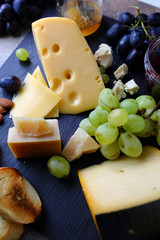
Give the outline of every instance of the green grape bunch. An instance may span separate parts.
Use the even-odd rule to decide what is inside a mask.
[[[158,144],[160,147],[160,101],[157,105],[154,98],[148,95],[142,95],[134,99],[129,98],[124,100],[120,102],[117,96],[114,91],[109,88],[104,88],[100,93],[98,101],[98,106],[93,110],[92,110],[87,118],[81,121],[79,127],[83,128],[89,135],[94,136],[97,141],[100,145],[100,151],[105,158],[111,160],[117,159],[121,152],[126,155],[132,157],[137,157],[141,155],[143,148],[140,138],[145,138],[155,136]]]

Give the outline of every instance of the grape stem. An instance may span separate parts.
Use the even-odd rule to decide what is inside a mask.
[[[149,119],[154,113],[154,112],[160,108],[160,101],[159,101],[155,108],[146,116],[145,115],[144,119]]]
[[[139,19],[135,25],[132,25],[132,27],[136,29],[140,23],[145,33],[147,38],[148,38],[149,41],[151,41],[156,37],[154,36],[150,36],[144,24],[144,22],[141,16],[140,12],[140,8],[136,6],[134,6],[132,7],[137,9],[138,19],[139,17]]]

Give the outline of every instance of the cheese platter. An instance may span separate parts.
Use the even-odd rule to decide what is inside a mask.
[[[102,155],[99,150],[95,153],[84,155],[77,160],[71,163],[71,172],[67,179],[57,179],[50,174],[47,168],[48,157],[40,158],[24,158],[16,159],[7,144],[8,129],[14,125],[8,113],[4,115],[4,120],[0,127],[0,157],[1,155],[0,167],[12,167],[18,169],[22,175],[24,177],[31,183],[38,193],[42,202],[42,213],[40,217],[36,222],[31,224],[32,228],[49,239],[59,240],[60,239],[75,239],[96,240],[100,239],[96,226],[82,190],[78,175],[79,170],[93,165],[102,163],[106,160]],[[25,62],[20,61],[15,55],[16,49],[3,65],[0,69],[0,78],[10,75],[19,77],[23,81],[28,73],[32,74],[38,65],[39,65],[44,77],[45,75],[43,69],[35,44],[32,31],[31,30],[17,48],[26,48],[29,54],[29,60]],[[62,142],[62,148],[66,145],[70,138],[76,131],[82,119],[88,117],[89,111],[76,114],[62,114],[57,118],[59,123],[60,134]],[[109,44],[106,35],[107,30],[117,21],[104,15],[102,21],[100,28],[93,34],[85,38],[93,53],[97,50],[100,44],[105,43]],[[141,66],[135,69],[133,68],[130,69],[125,81],[132,79],[135,80],[139,87],[139,91],[134,95],[134,99],[140,95],[148,94],[144,68],[142,64]],[[110,77],[110,81],[106,85],[107,88],[113,88],[113,82],[115,79],[113,73],[120,65],[124,63],[123,59],[118,55],[115,48],[113,48],[113,64],[107,71],[107,73]],[[143,145],[152,145],[159,149],[155,137],[150,137],[143,140]],[[56,8],[51,8],[46,11],[42,17],[51,17],[56,16]],[[12,99],[13,94],[7,92],[0,88],[0,97]],[[134,235],[131,231],[130,238],[128,236],[123,236],[123,239],[134,239]],[[114,239],[111,233],[106,234],[106,240]],[[155,240],[160,236],[160,230],[157,230],[155,238]],[[155,204],[159,207],[158,200]],[[145,239],[150,239],[150,235]],[[24,230],[27,231],[27,226]],[[127,222],[127,215],[125,220]]]

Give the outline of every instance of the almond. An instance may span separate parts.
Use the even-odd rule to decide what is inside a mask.
[[[0,114],[2,114],[6,113],[6,109],[4,107],[0,106]]]
[[[11,109],[12,108],[14,104],[12,100],[5,98],[0,98],[0,106],[3,106],[1,107]]]
[[[1,113],[0,115],[0,123],[2,123],[3,119],[3,117]]]

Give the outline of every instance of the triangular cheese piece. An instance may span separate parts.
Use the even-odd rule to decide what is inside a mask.
[[[54,91],[62,98],[59,104],[59,108],[61,113],[72,114],[76,114],[88,110],[95,108],[98,103],[98,98],[100,91],[104,88],[104,84],[97,64],[92,52],[78,26],[74,21],[66,18],[54,17],[48,18],[43,18],[37,21],[32,24],[32,29],[35,42],[39,55],[42,64],[46,75],[47,80],[51,89]]]
[[[82,129],[80,128],[78,128],[74,134],[72,136],[66,145],[61,153],[68,161],[72,161],[79,158],[82,154],[86,154],[94,152],[99,148],[99,144],[87,133]]]

